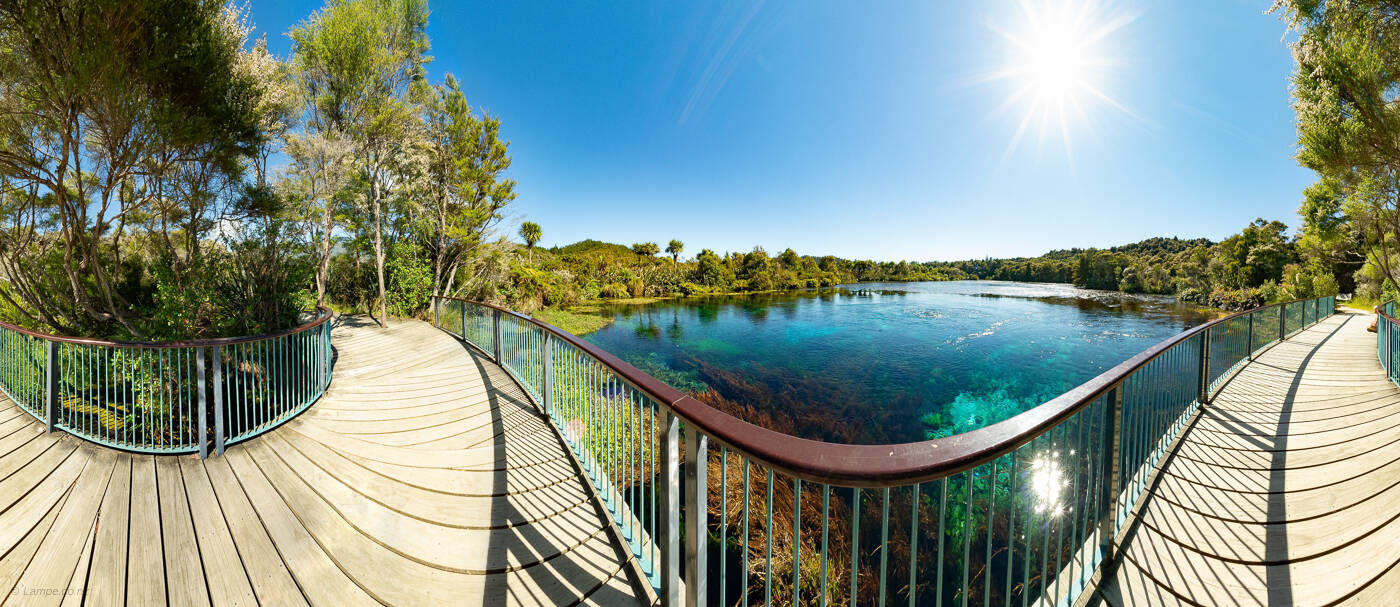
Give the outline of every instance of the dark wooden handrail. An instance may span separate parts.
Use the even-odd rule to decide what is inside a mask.
[[[275,332],[248,336],[177,341],[122,341],[66,336],[45,333],[20,327],[0,320],[0,327],[43,340],[61,343],[131,348],[192,348],[247,343],[277,338],[305,331],[318,327],[331,319],[333,315],[330,309],[324,306],[316,306],[317,317],[313,320],[295,327]]]
[[[806,439],[767,429],[720,411],[660,381],[606,351],[559,328],[496,305],[452,297],[436,297],[497,310],[534,325],[563,340],[610,367],[613,372],[710,437],[764,465],[804,480],[851,487],[886,487],[916,483],[947,477],[976,467],[1008,453],[1038,437],[1092,403],[1171,348],[1212,327],[1261,310],[1309,301],[1313,298],[1266,305],[1228,315],[1172,336],[1088,381],[1036,407],[1005,420],[957,435],[912,443],[866,445],[842,444]]]

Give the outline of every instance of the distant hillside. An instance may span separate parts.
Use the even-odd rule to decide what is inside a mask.
[[[1170,255],[1189,250],[1199,246],[1209,247],[1214,246],[1215,242],[1205,238],[1185,239],[1174,237],[1153,237],[1138,242],[1101,249],[1113,253],[1122,253],[1137,256],[1141,255],[1152,256],[1165,254]],[[1019,260],[1028,259],[1072,259],[1089,249],[1077,248],[1052,250],[1036,258],[1010,258]]]
[[[613,256],[625,256],[636,257],[628,246],[588,239],[561,247],[550,248],[551,252],[561,255],[595,255],[612,257]]]

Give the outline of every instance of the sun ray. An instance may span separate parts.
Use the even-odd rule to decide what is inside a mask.
[[[1015,82],[1012,92],[993,112],[995,116],[1022,106],[1023,111],[1004,158],[1014,152],[1033,130],[1038,157],[1047,138],[1058,134],[1066,157],[1072,164],[1074,146],[1071,138],[1080,123],[1090,123],[1097,115],[1087,105],[1105,106],[1137,120],[1143,120],[1104,90],[1104,71],[1124,65],[1122,61],[1110,56],[1106,44],[1115,34],[1137,19],[1136,13],[1109,13],[1096,0],[1019,0],[1016,22],[1010,30],[989,20],[988,28],[1004,41],[1011,60],[976,79],[975,83]]]

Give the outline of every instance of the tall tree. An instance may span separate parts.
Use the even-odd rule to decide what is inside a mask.
[[[535,245],[543,235],[540,227],[537,223],[526,221],[521,224],[519,231],[522,238],[526,243],[530,256],[532,262],[532,252]]]
[[[468,104],[456,79],[449,75],[441,85],[433,87],[425,107],[425,124],[428,141],[428,191],[423,193],[428,211],[425,215],[429,222],[425,244],[432,253],[434,295],[449,295],[455,292],[457,272],[483,242],[487,233],[502,219],[502,211],[515,197],[515,181],[503,177],[511,162],[508,150],[509,142],[500,139],[500,119],[484,114],[476,115]]]
[[[673,268],[678,264],[678,258],[685,248],[683,242],[677,239],[671,239],[665,251],[673,257]]]
[[[0,195],[0,211],[6,219],[0,261],[8,283],[0,296],[34,324],[69,333],[111,335],[115,326],[134,338],[148,335],[134,309],[156,302],[131,300],[143,268],[127,254],[124,238],[140,244],[177,286],[199,275],[203,239],[215,225],[229,185],[237,182],[260,137],[257,105],[263,91],[251,72],[239,68],[248,38],[241,18],[229,17],[222,3],[204,1],[129,2],[114,0],[0,0]]]
[[[1328,188],[1336,188],[1345,197],[1344,212],[1363,234],[1369,262],[1392,288],[1400,281],[1400,100],[1395,93],[1400,84],[1400,4],[1392,0],[1276,0],[1272,10],[1282,15],[1299,36],[1292,48],[1297,67],[1293,76],[1293,105],[1296,115],[1300,164],[1317,172]]]
[[[423,78],[424,65],[430,60],[426,33],[427,11],[424,0],[334,0],[291,32],[298,64],[302,68],[305,86],[323,132],[346,133],[352,143],[356,162],[366,191],[361,195],[368,208],[368,229],[372,232],[378,291],[378,309],[381,326],[386,321],[384,217],[391,188],[396,184],[394,166],[415,132],[416,108],[410,96],[412,85]]]
[[[636,243],[631,246],[632,251],[640,257],[650,257],[656,255],[660,250],[659,246],[655,243],[651,242],[646,242],[644,243]]]

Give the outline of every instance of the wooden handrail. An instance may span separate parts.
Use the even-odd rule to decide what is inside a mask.
[[[277,338],[313,329],[330,320],[333,316],[332,311],[324,306],[316,306],[317,317],[313,320],[295,327],[275,332],[248,336],[177,341],[124,341],[56,335],[28,329],[0,321],[0,328],[4,328],[32,337],[52,342],[130,348],[187,348],[236,344],[253,342]]]
[[[1128,377],[1175,346],[1215,326],[1255,312],[1313,300],[1309,298],[1262,306],[1228,315],[1172,336],[1088,381],[1036,407],[1005,420],[957,435],[912,443],[860,445],[836,443],[807,439],[769,430],[720,411],[660,381],[602,349],[555,326],[495,305],[460,298],[438,296],[434,299],[452,300],[500,311],[534,325],[581,350],[608,367],[621,378],[715,440],[757,462],[803,480],[853,487],[891,487],[943,478],[987,463],[1028,443],[1097,400]]]

